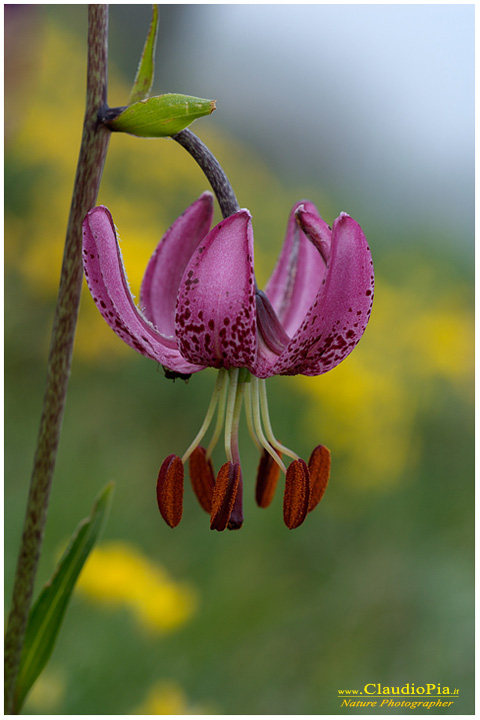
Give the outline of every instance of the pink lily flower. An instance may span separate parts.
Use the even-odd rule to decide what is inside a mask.
[[[363,335],[371,312],[374,286],[373,261],[362,229],[347,213],[341,213],[330,229],[311,202],[301,201],[291,210],[283,249],[264,293],[258,289],[255,280],[252,220],[249,211],[243,208],[210,229],[213,216],[213,196],[207,191],[175,221],[158,245],[147,266],[140,293],[140,308],[134,302],[123,266],[116,230],[109,210],[100,205],[89,212],[83,224],[83,259],[87,284],[100,313],[117,335],[136,351],[162,364],[169,376],[186,376],[211,366],[219,370],[215,389],[201,430],[182,458],[172,454],[162,463],[157,482],[157,498],[161,514],[170,526],[175,527],[182,517],[184,464],[189,460],[191,482],[202,507],[211,514],[211,529],[240,528],[243,522],[241,468],[237,437],[240,412],[244,402],[249,431],[262,454],[257,477],[256,500],[264,508],[271,502],[281,469],[285,473],[284,520],[289,528],[298,527],[323,496],[330,476],[330,452],[321,444],[314,449],[308,463],[275,439],[268,414],[265,379],[274,375],[318,375],[328,371],[345,359]],[[215,479],[211,455],[225,422],[226,461]],[[199,445],[217,411],[217,422],[207,450]],[[285,455],[294,459],[286,470],[281,457]]]

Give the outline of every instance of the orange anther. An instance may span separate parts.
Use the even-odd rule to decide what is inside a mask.
[[[284,516],[284,521],[289,529],[293,529],[302,524],[307,514],[309,501],[309,473],[308,468],[304,460],[300,459],[292,462],[287,469],[283,508]]]
[[[192,452],[189,461],[190,479],[195,493],[202,508],[210,515],[212,508],[212,499],[215,483],[215,477],[211,460],[206,458],[206,451],[203,447],[199,446]]]
[[[240,465],[237,463],[226,462],[220,469],[217,476],[214,489],[212,500],[211,521],[210,528],[215,530],[222,531],[227,527],[234,505],[237,493],[241,475]]]
[[[268,452],[264,449],[261,456],[257,472],[256,489],[256,502],[260,507],[265,508],[269,506],[274,496],[280,473],[280,467]]]
[[[310,478],[310,495],[308,508],[308,512],[311,512],[321,500],[326,490],[329,480],[331,464],[331,453],[327,447],[320,445],[313,450],[308,463]]]
[[[182,518],[183,504],[183,488],[184,472],[183,465],[180,458],[173,454],[166,458],[161,467],[158,476],[156,489],[158,506],[161,514],[163,518],[169,526],[173,528],[177,526]]]

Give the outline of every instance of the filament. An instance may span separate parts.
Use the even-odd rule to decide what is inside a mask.
[[[252,403],[253,419],[255,431],[258,440],[263,447],[280,467],[285,474],[287,472],[284,464],[271,445],[265,437],[262,426],[260,411],[259,384],[257,378],[252,376],[251,384],[252,388]]]
[[[263,447],[259,441],[256,434],[253,421],[252,406],[251,383],[247,381],[245,389],[245,412],[247,425],[249,433],[253,441],[259,450],[261,451]]]
[[[195,438],[185,453],[182,458],[182,463],[185,464],[194,449],[198,446],[208,429],[212,420],[216,407],[224,389],[227,379],[227,371],[223,368],[219,370],[215,386],[205,418],[200,429]]]
[[[223,427],[225,414],[225,409],[228,383],[225,381],[222,385],[220,392],[218,403],[217,419],[213,434],[206,451],[206,459],[209,460],[217,443]],[[219,372],[226,372],[223,368]]]
[[[259,388],[260,394],[260,400],[263,423],[264,421],[266,435],[270,444],[280,452],[298,461],[299,456],[278,441],[275,437],[271,425],[269,415],[265,380],[255,378]]]

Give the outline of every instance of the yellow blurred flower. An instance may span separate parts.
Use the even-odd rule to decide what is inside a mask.
[[[306,418],[306,428],[311,442],[320,441],[330,446],[334,456],[345,461],[346,475],[352,482],[369,486],[387,487],[402,477],[407,469],[415,465],[420,448],[415,429],[415,419],[432,401],[441,384],[447,384],[463,402],[471,403],[473,398],[473,314],[463,296],[462,288],[437,291],[425,287],[426,279],[423,274],[415,278],[411,273],[407,284],[400,286],[389,285],[378,278],[372,317],[364,337],[352,355],[331,372],[316,378],[302,378],[297,381],[310,402]]]
[[[178,683],[171,681],[159,681],[153,685],[142,704],[131,714],[140,715],[178,715],[201,714],[211,714],[211,710],[209,709],[191,705],[188,701],[185,693]]]
[[[92,601],[105,605],[128,608],[145,628],[160,632],[171,631],[184,624],[193,614],[197,606],[197,596],[192,586],[188,584],[174,581],[162,567],[150,561],[132,546],[127,543],[118,541],[105,543],[97,547],[90,556],[80,576],[77,586],[78,590]]]

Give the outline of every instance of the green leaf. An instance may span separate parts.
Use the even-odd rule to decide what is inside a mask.
[[[15,694],[15,708],[18,713],[27,694],[45,666],[52,652],[61,623],[72,594],[78,576],[102,529],[110,503],[113,486],[111,482],[97,498],[89,517],[80,522],[51,579],[44,587],[31,610],[28,621]]]
[[[135,103],[125,108],[114,108],[108,110],[103,120],[112,130],[127,133],[141,137],[167,137],[176,134],[188,126],[197,118],[211,114],[215,108],[215,101],[184,95],[171,93],[165,94]]]
[[[153,84],[155,54],[158,26],[158,5],[153,5],[152,18],[142,55],[140,61],[128,104],[130,105],[146,98]]]

